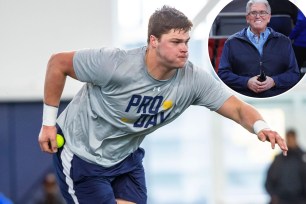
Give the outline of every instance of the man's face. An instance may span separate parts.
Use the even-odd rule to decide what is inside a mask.
[[[271,16],[267,11],[265,4],[261,3],[256,3],[251,6],[250,11],[246,17],[247,23],[249,23],[252,32],[256,34],[258,34],[262,32],[266,29],[267,25],[270,21]]]
[[[179,68],[183,67],[188,59],[188,43],[190,38],[189,33],[182,30],[177,30],[172,29],[170,32],[161,36],[160,39],[156,39],[156,53],[158,57],[159,61],[163,66],[168,67],[175,68]]]
[[[290,134],[288,134],[287,136],[286,134],[286,139],[287,145],[289,149],[294,149],[298,146],[296,137]]]

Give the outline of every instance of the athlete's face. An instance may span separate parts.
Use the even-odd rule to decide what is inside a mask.
[[[249,23],[251,30],[254,34],[258,34],[265,31],[267,25],[270,21],[271,16],[267,11],[266,5],[262,3],[256,3],[251,6],[250,11],[246,17],[247,23]]]
[[[188,43],[190,38],[189,33],[182,30],[176,30],[172,29],[170,32],[161,36],[160,39],[156,39],[155,44],[156,42],[156,53],[160,63],[164,66],[166,67],[179,68],[183,67],[188,59]]]

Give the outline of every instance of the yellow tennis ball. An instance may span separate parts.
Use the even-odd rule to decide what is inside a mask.
[[[59,134],[56,135],[57,147],[60,148],[64,145],[65,141],[63,136]]]

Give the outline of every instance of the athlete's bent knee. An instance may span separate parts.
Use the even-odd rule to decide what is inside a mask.
[[[124,200],[120,199],[116,199],[117,204],[136,204],[136,203]]]

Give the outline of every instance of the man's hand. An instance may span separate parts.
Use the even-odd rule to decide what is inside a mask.
[[[259,75],[257,76],[255,76],[249,79],[247,85],[247,87],[251,90],[256,93],[260,93],[258,91],[258,87],[260,86],[262,82],[258,81],[257,79]]]
[[[274,85],[275,87],[275,85],[274,81],[271,77],[267,76],[265,81],[264,82],[260,82],[259,86],[257,88],[258,93],[271,89]]]
[[[257,80],[258,76],[253,76],[255,77],[250,78],[247,84],[248,88],[254,92],[257,93],[263,92],[270,89],[274,86],[275,86],[275,82],[274,81],[271,77],[267,76],[265,81],[261,82]]]
[[[57,143],[56,139],[57,129],[55,126],[47,126],[43,125],[41,128],[41,129],[38,140],[40,147],[43,152],[52,153],[56,153],[57,151]]]
[[[263,129],[265,130],[261,130],[257,135],[259,140],[263,142],[268,141],[271,143],[272,150],[273,149],[275,148],[275,144],[279,144],[278,145],[281,149],[283,151],[283,155],[286,156],[287,154],[288,148],[286,143],[284,139],[276,132],[268,129]]]

